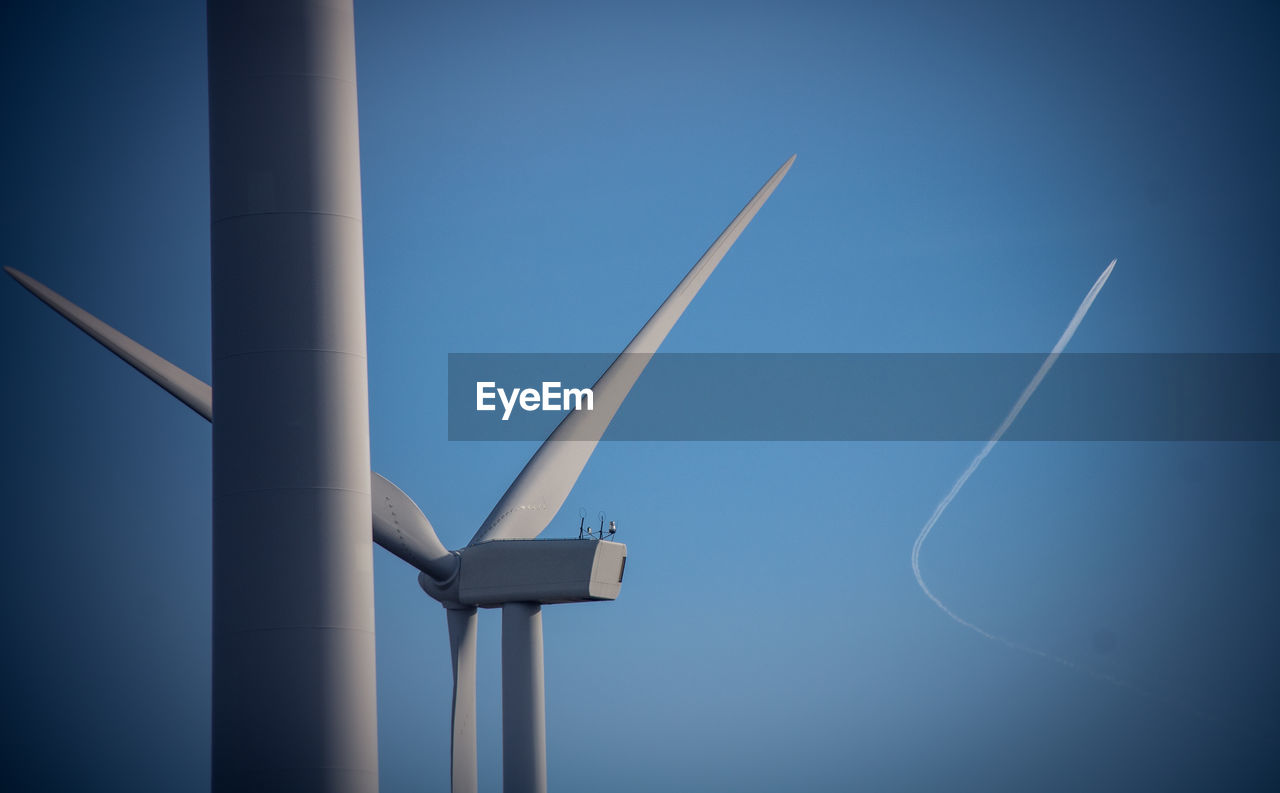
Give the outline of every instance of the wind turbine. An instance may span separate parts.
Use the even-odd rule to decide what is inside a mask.
[[[541,605],[615,599],[619,593],[626,557],[626,545],[604,540],[536,540],[562,506],[606,429],[650,359],[703,284],[791,167],[794,155],[777,170],[717,238],[594,385],[594,410],[571,411],[536,451],[464,548],[448,551],[421,509],[398,487],[376,472],[371,473],[372,540],[417,569],[421,588],[446,608],[453,672],[453,699],[451,719],[451,785],[453,793],[473,793],[477,788],[475,681],[477,607],[502,607],[502,688],[504,788],[508,793],[546,790],[546,750]],[[34,279],[8,266],[5,271],[42,301],[208,421],[214,421],[212,387],[113,328]]]

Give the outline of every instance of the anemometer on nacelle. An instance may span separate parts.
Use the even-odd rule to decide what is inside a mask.
[[[605,536],[605,527],[604,523],[605,515],[605,511],[599,511],[598,516],[600,523],[598,529],[585,526],[586,509],[579,509],[580,520],[579,539],[588,539],[603,540]],[[610,520],[608,523],[608,534],[611,539],[616,533],[617,529],[615,521]]]

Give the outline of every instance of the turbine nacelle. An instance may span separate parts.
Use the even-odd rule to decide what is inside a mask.
[[[419,573],[419,584],[425,592],[447,606],[495,608],[507,603],[520,602],[547,604],[612,600],[617,598],[624,572],[627,553],[625,544],[608,541],[569,539],[512,539],[481,542],[456,551],[457,571],[444,583],[425,573]]]

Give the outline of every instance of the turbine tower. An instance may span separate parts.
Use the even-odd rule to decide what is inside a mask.
[[[218,395],[218,419],[213,425],[213,683],[212,790],[271,790],[377,791],[378,785],[372,548],[369,543],[370,479],[364,283],[353,11],[351,0],[208,0],[207,11],[209,76],[213,383]]]

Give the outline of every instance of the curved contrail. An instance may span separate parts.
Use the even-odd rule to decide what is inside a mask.
[[[923,592],[951,619],[985,637],[1017,650],[1041,657],[1120,686],[1131,687],[1126,681],[1082,667],[1068,660],[992,633],[966,620],[955,613],[927,587],[920,570],[919,557],[922,546],[938,520],[965,484],[1000,440],[1020,413],[1069,342],[1110,275],[1116,263],[1113,259],[1096,281],[1087,294],[1059,339],[995,432],[938,504],[918,535],[912,548],[911,563],[916,581]]]

